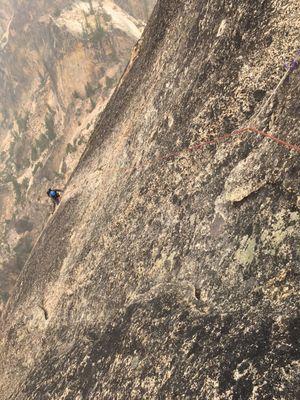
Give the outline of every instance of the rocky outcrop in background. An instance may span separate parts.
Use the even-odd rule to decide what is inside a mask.
[[[287,74],[284,65],[299,49],[299,0],[229,1],[213,0],[160,0],[156,6],[140,45],[119,86],[102,114],[81,158],[68,183],[62,204],[47,224],[24,269],[3,316],[1,389],[2,399],[230,399],[237,400],[270,399],[295,400],[299,395],[299,153],[249,130],[240,135],[232,135],[216,145],[219,137],[246,126],[269,132],[284,142],[299,146],[299,67]]]
[[[91,133],[97,116],[106,103],[127,63],[132,48],[140,36],[155,0],[146,0],[114,2],[110,0],[96,1],[59,0],[53,1],[18,1],[1,3],[0,22],[0,136],[1,140],[0,155],[0,208],[1,212],[0,251],[0,312],[25,262],[50,210],[50,204],[45,193],[49,187],[63,187],[78,160]]]

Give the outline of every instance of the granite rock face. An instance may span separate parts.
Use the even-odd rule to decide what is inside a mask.
[[[186,151],[197,142],[212,140],[245,126],[254,126],[292,144],[299,144],[299,69],[287,74],[283,65],[293,57],[299,46],[299,0],[234,1],[208,0],[160,0],[157,5],[141,41],[118,87],[102,115],[81,159],[69,181],[62,204],[47,224],[29,258],[3,316],[2,347],[1,399],[230,399],[237,400],[258,399],[295,400],[299,395],[299,196],[299,153],[250,132],[236,135],[217,145],[205,145],[197,151]]]
[[[37,0],[7,0],[1,1],[0,20],[0,218],[0,313],[12,290],[22,268],[51,211],[51,205],[46,194],[49,187],[63,187],[77,164],[96,123],[100,111],[104,108],[127,64],[133,47],[140,38],[154,4],[153,0],[122,1],[121,6],[111,0]]]

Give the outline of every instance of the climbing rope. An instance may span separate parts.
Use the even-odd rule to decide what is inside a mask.
[[[263,131],[253,127],[244,127],[218,137],[213,140],[203,141],[196,143],[189,147],[179,151],[170,153],[163,156],[157,157],[156,161],[159,162],[167,161],[173,158],[180,156],[183,152],[187,151],[191,153],[199,150],[206,146],[212,145],[216,145],[226,140],[244,133],[253,133],[259,136],[269,139],[290,151],[293,151],[300,154],[300,145],[292,144],[273,135],[272,133]],[[290,62],[285,64],[286,71],[276,87],[258,112],[253,118],[253,121],[256,122],[258,118],[266,109],[271,100],[275,96],[279,89],[283,84],[287,77],[298,69],[300,65],[300,50],[298,50],[294,58]],[[130,168],[126,167],[119,167],[118,170],[129,171]],[[100,167],[101,169],[109,164],[105,164]]]
[[[228,134],[225,134],[219,137],[214,140],[201,142],[194,145],[189,148],[189,151],[192,151],[194,149],[199,149],[205,145],[216,144],[234,136],[240,135],[247,132],[248,133],[253,133],[259,136],[265,137],[270,139],[279,145],[284,147],[291,151],[295,151],[299,153],[300,153],[300,146],[293,144],[290,143],[279,138],[268,132],[265,132],[261,130],[259,130],[253,127],[247,127],[235,130]]]
[[[283,76],[276,87],[266,101],[265,101],[263,106],[255,116],[254,114],[254,121],[256,121],[259,116],[264,112],[271,101],[290,74],[294,73],[298,68],[300,64],[300,51],[299,49],[293,59],[283,65],[286,70],[285,74]]]
[[[180,156],[185,152],[192,153],[198,151],[207,146],[220,144],[226,140],[231,138],[235,136],[239,136],[245,133],[253,133],[257,135],[271,140],[276,143],[280,146],[285,147],[287,150],[296,152],[296,153],[300,154],[300,146],[295,144],[290,143],[275,136],[271,133],[260,130],[253,127],[244,127],[223,135],[212,140],[198,142],[187,148],[183,149],[179,151],[169,153],[165,155],[156,158],[156,162],[166,162],[170,160]],[[131,168],[127,167],[121,167],[117,168],[112,168],[124,172],[129,172]],[[107,165],[109,164],[103,164],[101,169]],[[143,164],[140,164],[139,167],[140,168]]]

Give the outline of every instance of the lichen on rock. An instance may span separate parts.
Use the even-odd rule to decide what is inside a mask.
[[[247,131],[216,144],[217,137],[255,123],[255,128],[267,131],[287,142],[297,144],[299,137],[299,69],[289,74],[258,118],[259,112],[286,72],[282,63],[297,50],[299,35],[298,0],[235,1],[159,0],[143,35],[137,53],[101,116],[83,154],[68,183],[63,201],[34,248],[3,316],[1,363],[7,368],[1,375],[3,399],[161,399],[230,399],[234,400],[295,399],[299,396],[299,188],[297,184],[300,155],[268,137],[254,135]],[[208,145],[194,148],[195,143],[204,142]],[[47,311],[47,321],[42,313],[41,306]]]

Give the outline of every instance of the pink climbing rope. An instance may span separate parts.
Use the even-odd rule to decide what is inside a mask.
[[[194,144],[191,146],[182,150],[175,152],[169,153],[166,155],[155,158],[157,162],[167,161],[171,159],[179,156],[186,151],[192,153],[201,149],[209,145],[215,145],[226,140],[244,133],[253,133],[257,135],[271,140],[281,146],[284,147],[290,151],[294,151],[300,154],[300,146],[295,144],[290,143],[279,138],[275,136],[271,133],[262,131],[257,129],[253,127],[246,127],[235,130],[230,133],[225,134],[213,140],[202,141]],[[121,167],[117,168],[112,168],[125,172],[129,171],[132,169],[129,167]],[[139,168],[141,168],[143,164],[145,165],[147,163],[139,164]],[[108,164],[102,165],[104,166]]]
[[[292,144],[277,137],[270,133],[259,130],[253,127],[247,127],[239,129],[230,132],[232,133],[225,134],[213,140],[203,141],[196,143],[184,150],[177,152],[170,153],[167,155],[159,158],[159,160],[167,160],[175,156],[179,156],[182,152],[186,150],[192,153],[193,152],[199,150],[204,147],[208,145],[214,145],[231,138],[231,137],[240,135],[244,133],[255,133],[256,135],[264,137],[270,139],[277,144],[286,148],[290,151],[294,151],[300,154],[300,146]]]
[[[275,142],[279,145],[284,147],[291,151],[294,151],[300,153],[300,146],[293,144],[290,143],[279,138],[268,132],[265,132],[261,130],[259,130],[253,127],[246,127],[239,129],[235,130],[228,134],[225,134],[219,137],[214,140],[200,142],[195,144],[188,149],[190,151],[196,150],[206,145],[216,144],[230,138],[234,135],[240,135],[247,132],[256,134],[263,137],[268,138]]]

